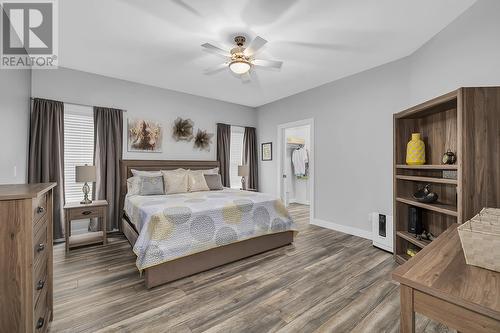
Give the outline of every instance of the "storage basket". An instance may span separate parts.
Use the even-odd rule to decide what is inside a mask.
[[[457,228],[467,264],[476,266],[500,272],[500,209],[496,208],[484,208],[481,212],[470,220],[461,225]]]

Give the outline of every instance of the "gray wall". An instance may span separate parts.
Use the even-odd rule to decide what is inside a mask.
[[[0,126],[0,145],[1,149],[0,164],[0,184],[14,184],[27,182],[28,129],[29,124],[31,77],[31,70],[21,70],[12,69],[8,70],[0,70],[0,113],[1,117]]]
[[[455,89],[461,86],[494,86],[500,84],[500,0],[477,0],[479,1],[446,28],[413,54],[411,58],[411,72],[409,84],[410,92],[410,104],[416,104]]]
[[[61,68],[57,70],[34,70],[32,78],[32,96],[97,106],[114,107],[127,110],[124,116],[124,159],[187,159],[212,160],[216,158],[215,135],[210,152],[195,150],[192,143],[174,142],[171,136],[171,127],[176,117],[191,118],[195,123],[195,129],[200,128],[215,134],[217,122],[221,122],[238,125],[256,126],[257,120],[255,109],[239,105],[145,85],[65,68]],[[128,117],[133,118],[141,118],[159,121],[164,126],[163,137],[163,153],[128,152],[126,145],[126,122]]]
[[[355,228],[368,230],[367,221],[368,212],[379,210],[385,213],[391,213],[392,141],[392,114],[402,109],[408,98],[407,86],[402,83],[406,77],[409,66],[406,58],[396,62],[286,98],[259,108],[258,115],[259,142],[273,141],[276,146],[278,124],[314,117],[315,159],[315,218],[349,226]],[[278,153],[274,152],[273,161],[260,163],[261,189],[266,192],[277,194],[276,182]]]
[[[392,214],[392,114],[436,96],[443,94],[462,86],[500,85],[500,46],[498,42],[500,1],[492,0],[479,0],[476,4],[416,52],[407,58],[280,100],[258,108],[259,143],[273,141],[276,145],[278,124],[309,118],[315,118],[315,216],[323,226],[327,222],[359,230],[359,234],[366,234],[371,228],[367,217],[369,212],[376,211]],[[260,162],[261,187],[266,192],[277,193],[276,183],[277,165],[275,160],[271,162]]]

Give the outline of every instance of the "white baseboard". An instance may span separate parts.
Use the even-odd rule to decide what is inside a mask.
[[[372,238],[372,233],[369,231],[361,229],[343,225],[328,221],[317,219],[313,219],[313,221],[311,224],[329,229],[341,232],[352,235],[371,240]]]

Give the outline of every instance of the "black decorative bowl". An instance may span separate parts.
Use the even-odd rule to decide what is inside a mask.
[[[414,199],[415,199],[420,202],[425,203],[433,203],[437,201],[438,200],[438,196],[435,192],[431,192],[429,183],[421,189],[415,193],[413,195]]]

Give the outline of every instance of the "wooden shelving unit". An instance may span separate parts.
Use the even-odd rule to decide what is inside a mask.
[[[458,215],[457,208],[452,205],[444,204],[438,202],[430,204],[424,203],[419,202],[413,199],[398,197],[397,196],[396,201],[398,202],[413,206],[422,208],[447,215],[457,217]]]
[[[422,182],[431,183],[448,184],[457,185],[458,183],[456,179],[449,179],[432,177],[414,176],[396,175],[396,179],[401,180],[415,181]]]
[[[430,241],[418,240],[415,236],[415,235],[410,233],[406,231],[398,231],[397,234],[397,236],[402,238],[411,243],[422,249],[423,248],[429,244],[430,244]]]
[[[453,223],[461,223],[474,216],[484,207],[500,207],[500,172],[498,172],[499,156],[494,154],[500,149],[498,131],[500,120],[500,95],[500,86],[486,88],[462,88],[394,115],[394,159],[393,176],[394,188],[394,258],[400,264],[412,258],[406,254],[408,247],[418,251],[426,246],[431,242],[418,240],[414,235],[408,232],[408,209],[412,206],[421,208],[423,228],[437,237]],[[426,165],[405,165],[406,147],[412,133],[420,133],[426,145]],[[411,195],[426,184],[430,184],[433,191],[439,195],[438,203],[429,204],[418,202]],[[456,152],[457,162],[453,165],[442,165],[441,161],[442,155],[448,150]],[[456,172],[456,179],[443,178],[443,172]]]
[[[453,165],[408,165],[398,164],[397,166],[396,164],[396,169],[406,169],[425,170],[457,170],[458,168],[457,164]]]

